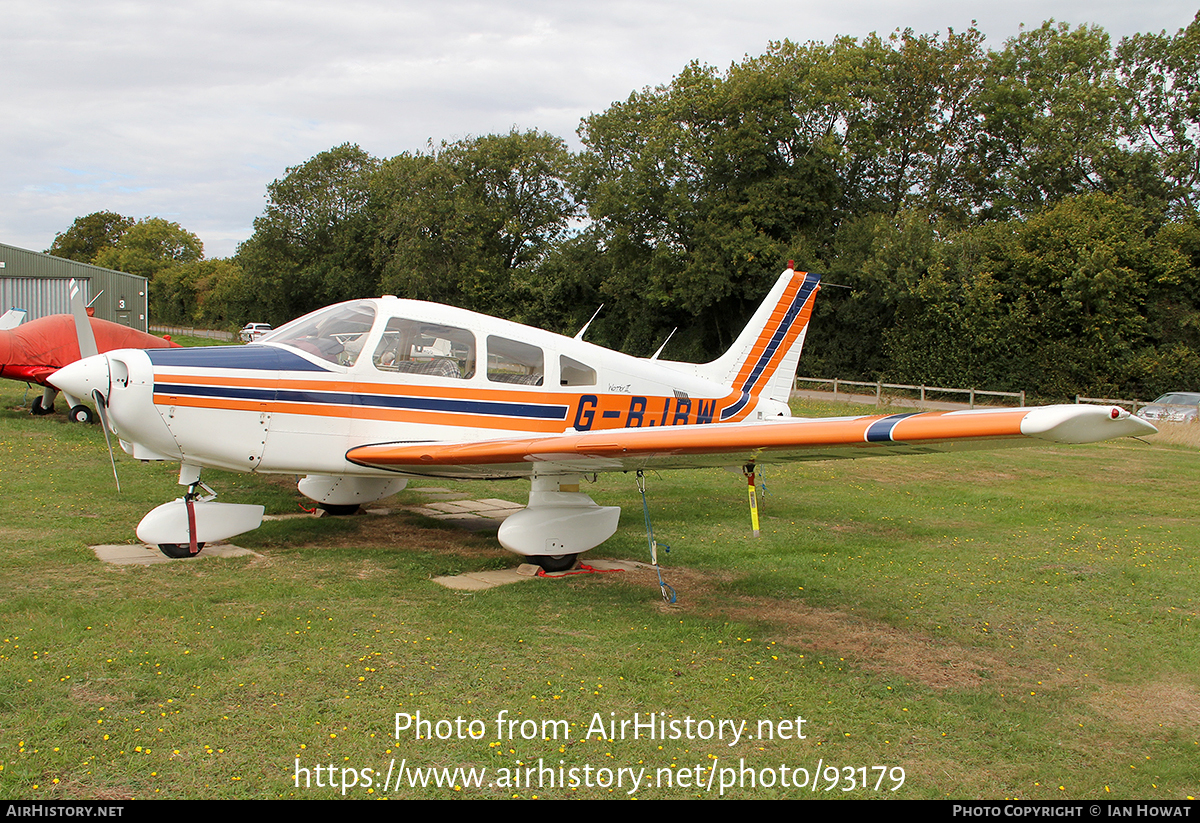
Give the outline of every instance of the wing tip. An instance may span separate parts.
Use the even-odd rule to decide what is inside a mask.
[[[1157,427],[1122,408],[1111,406],[1096,406],[1079,404],[1048,406],[1031,409],[1021,421],[1021,433],[1027,436],[1058,443],[1091,443],[1123,437],[1149,436],[1158,432]]]

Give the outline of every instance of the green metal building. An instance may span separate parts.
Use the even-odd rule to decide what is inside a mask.
[[[69,281],[74,278],[82,283],[85,302],[94,307],[96,317],[119,323],[148,333],[148,282],[147,278],[23,249],[0,243],[0,314],[12,307],[27,310],[26,321],[47,315],[70,313],[69,298]]]

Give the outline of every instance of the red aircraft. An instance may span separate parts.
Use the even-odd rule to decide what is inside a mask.
[[[40,318],[11,329],[0,329],[0,377],[45,386],[44,394],[33,401],[31,412],[37,416],[54,412],[54,403],[59,391],[47,383],[47,378],[57,370],[86,356],[126,348],[156,348],[179,347],[167,338],[158,337],[109,321],[88,317],[93,340],[82,340],[82,348],[89,350],[81,354],[81,341],[73,314],[58,314]],[[95,413],[79,399],[63,393],[69,405],[69,419],[78,422],[95,422]]]

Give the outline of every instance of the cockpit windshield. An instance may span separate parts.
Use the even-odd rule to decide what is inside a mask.
[[[371,301],[357,301],[350,303],[337,305],[292,321],[260,340],[264,343],[275,343],[287,345],[342,366],[353,366],[362,350],[375,319],[375,307]]]

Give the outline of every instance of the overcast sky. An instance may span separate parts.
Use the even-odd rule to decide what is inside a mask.
[[[136,0],[0,0],[0,84],[6,103],[0,129],[0,242],[41,251],[77,217],[99,210],[170,219],[202,237],[207,257],[229,256],[252,232],[252,220],[262,212],[266,185],[319,152],[348,141],[381,158],[424,148],[427,142],[537,128],[564,137],[576,148],[579,120],[644,87],[668,83],[692,59],[724,69],[747,55],[762,54],[771,40],[820,41],[910,27],[919,33],[966,29],[974,19],[994,49],[1025,25],[1036,26],[1046,19],[1102,25],[1114,40],[1139,31],[1180,30],[1197,14],[1196,1],[1060,0],[1037,2],[802,0],[587,0],[525,0],[412,2],[408,0],[180,0],[171,3]]]

